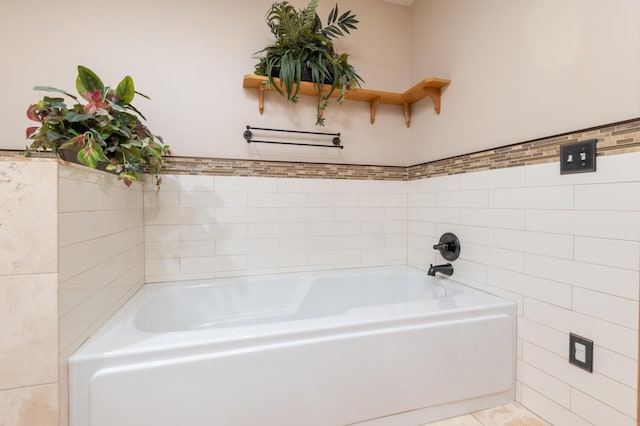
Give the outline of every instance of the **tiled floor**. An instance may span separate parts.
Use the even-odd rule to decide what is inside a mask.
[[[482,411],[429,424],[428,426],[548,426],[550,425],[517,403],[513,402],[505,405]]]

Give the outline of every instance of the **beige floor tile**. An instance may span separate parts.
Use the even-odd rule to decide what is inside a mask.
[[[540,419],[528,410],[520,405],[514,402],[490,409],[474,413],[473,412],[473,417],[479,421],[484,426],[549,426],[549,424]]]
[[[466,415],[457,417],[440,421],[433,423],[429,423],[428,426],[482,426],[482,424],[477,421],[472,415]]]

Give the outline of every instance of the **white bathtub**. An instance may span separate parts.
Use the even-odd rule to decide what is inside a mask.
[[[416,425],[504,403],[513,399],[515,354],[515,303],[406,267],[390,267],[146,285],[70,358],[71,426],[277,426]]]

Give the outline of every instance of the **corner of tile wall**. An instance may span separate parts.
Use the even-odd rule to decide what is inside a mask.
[[[429,248],[443,232],[455,232],[462,242],[461,257],[454,262],[454,278],[460,282],[513,300],[518,304],[517,361],[517,400],[552,424],[603,424],[636,425],[638,353],[638,307],[640,275],[640,151],[618,155],[607,155],[599,158],[598,172],[560,176],[557,162],[434,177],[410,182],[408,222],[409,264],[444,261]],[[594,371],[591,375],[568,364],[567,351],[570,331],[585,336],[595,342]]]
[[[125,303],[144,283],[143,184],[135,182],[128,188],[115,175],[68,163],[62,163],[59,170],[58,211],[60,235],[58,241],[60,257],[59,270],[59,357],[60,426],[68,424],[68,392],[67,361],[70,355]]]

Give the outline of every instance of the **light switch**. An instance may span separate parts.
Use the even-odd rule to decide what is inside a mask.
[[[560,146],[560,170],[561,174],[592,172],[596,172],[596,150],[597,138],[584,141],[566,144]]]
[[[570,333],[569,362],[574,365],[591,373],[593,372],[593,341],[577,335]]]
[[[582,363],[586,363],[586,347],[585,345],[578,342],[575,342],[574,347],[575,345],[575,359],[581,362]]]

